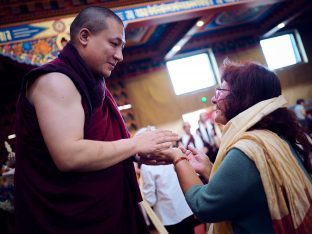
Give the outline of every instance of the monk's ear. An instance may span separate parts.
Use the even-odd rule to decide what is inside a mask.
[[[91,34],[90,30],[86,28],[82,28],[79,32],[78,36],[78,40],[83,46],[87,45],[90,39]]]

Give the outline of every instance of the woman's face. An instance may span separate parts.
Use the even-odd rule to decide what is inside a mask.
[[[226,117],[225,118],[226,104],[225,99],[230,93],[230,89],[226,81],[223,81],[220,87],[218,88],[216,88],[215,94],[212,98],[212,100],[211,100],[214,105],[214,116],[215,122],[220,124],[225,125],[228,121]]]

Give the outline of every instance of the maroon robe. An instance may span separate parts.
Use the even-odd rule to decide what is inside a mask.
[[[128,234],[149,233],[138,204],[141,198],[133,166],[132,159],[128,159],[106,169],[89,172],[63,172],[59,171],[52,159],[46,146],[40,130],[34,107],[29,102],[25,95],[27,82],[45,73],[54,72],[64,73],[72,80],[80,93],[82,98],[82,103],[85,113],[84,138],[92,140],[107,141],[112,141],[130,137],[116,104],[108,90],[106,89],[104,79],[91,71],[81,58],[74,47],[69,42],[57,59],[48,64],[34,70],[25,76],[17,106],[17,117],[16,132],[17,138],[15,188],[15,195],[16,223],[18,233],[51,233],[60,234],[64,233],[83,234],[111,233],[116,234]]]

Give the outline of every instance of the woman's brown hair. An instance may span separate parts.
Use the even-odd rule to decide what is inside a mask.
[[[281,84],[276,74],[263,66],[253,62],[251,62],[240,64],[234,63],[227,60],[223,65],[221,80],[226,81],[230,89],[230,94],[224,98],[226,107],[225,116],[229,120],[250,107],[261,101],[272,98],[277,97],[281,95]],[[303,128],[299,124],[293,112],[290,111],[286,108],[280,108],[266,116],[255,125],[248,130],[259,129],[267,129],[274,132],[287,141],[303,156],[305,168],[311,173],[309,165],[309,154],[312,150],[312,145],[308,140]]]

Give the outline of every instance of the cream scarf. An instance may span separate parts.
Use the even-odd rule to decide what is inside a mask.
[[[245,131],[258,122],[264,117],[287,103],[283,96],[278,97],[270,99],[260,102],[241,113],[227,123],[224,130],[219,151],[213,167],[211,177],[215,173],[229,150],[234,147],[243,151],[255,164],[260,173],[273,223],[274,227],[274,221],[279,221],[284,217],[290,214],[292,223],[296,230],[304,219],[309,210],[311,211],[312,189],[311,183],[302,170],[293,155],[287,143],[271,131],[265,130],[256,130],[247,132]],[[221,234],[233,233],[230,221],[226,221],[214,224],[214,233]],[[289,205],[288,210],[287,201]]]

